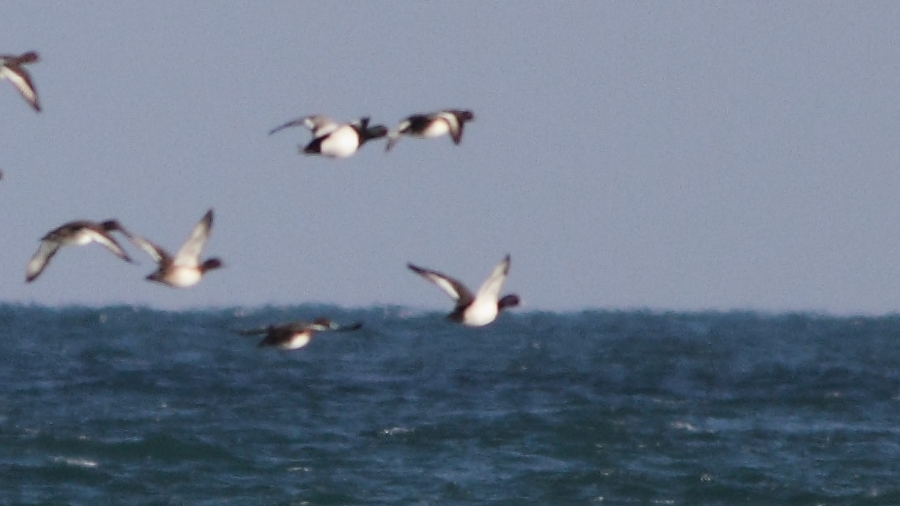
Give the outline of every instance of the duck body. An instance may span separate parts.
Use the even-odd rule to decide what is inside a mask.
[[[448,320],[470,327],[480,327],[493,322],[502,310],[519,305],[520,301],[518,295],[510,294],[498,299],[499,293],[508,274],[511,257],[507,256],[496,266],[474,295],[470,292],[466,286],[456,279],[436,271],[417,266],[413,264],[408,264],[409,269],[435,284],[443,290],[455,300],[456,304],[453,311],[446,316]]]
[[[312,322],[297,321],[281,324],[240,331],[242,335],[250,336],[264,334],[264,338],[258,342],[257,347],[271,347],[286,351],[296,350],[304,347],[310,343],[315,333],[325,331],[351,331],[361,328],[362,324],[358,322],[348,325],[340,326],[326,318],[319,318]]]
[[[387,133],[387,129],[382,125],[369,126],[370,117],[363,117],[349,123],[339,124],[327,116],[319,114],[296,119],[288,122],[270,131],[270,135],[285,128],[296,126],[305,126],[311,130],[313,138],[301,151],[308,155],[319,155],[334,158],[346,158],[355,154],[363,144],[370,140],[384,137]]]
[[[470,110],[448,109],[426,114],[416,114],[409,116],[398,124],[398,126],[387,134],[388,140],[385,151],[390,151],[403,135],[427,139],[433,138],[449,134],[456,145],[460,144],[465,123],[474,119],[474,114]]]
[[[186,288],[196,285],[208,271],[220,268],[224,265],[219,258],[207,259],[201,263],[199,257],[208,239],[213,220],[213,211],[211,208],[192,230],[190,235],[174,257],[159,246],[141,237],[132,236],[131,240],[149,255],[158,265],[157,270],[146,277],[147,280],[161,283],[176,288]]]

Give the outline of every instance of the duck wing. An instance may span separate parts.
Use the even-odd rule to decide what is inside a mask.
[[[504,259],[494,267],[492,271],[488,277],[479,288],[475,298],[486,298],[486,300],[497,300],[503,284],[508,274],[510,263],[510,255],[506,255]]]
[[[447,123],[450,135],[455,145],[460,144],[463,130],[463,125],[456,114],[452,111],[443,111],[435,115]]]
[[[37,95],[29,73],[22,67],[22,63],[34,61],[37,59],[37,55],[33,53],[27,53],[21,57],[13,59],[14,61],[0,67],[0,78],[9,80],[11,84],[15,87],[20,94],[31,106],[36,111],[41,111]],[[27,58],[32,55],[34,58]]]
[[[332,325],[331,328],[332,331],[343,332],[359,330],[363,326],[362,322],[354,322],[354,323],[343,325]]]
[[[200,264],[199,257],[207,241],[213,220],[213,211],[211,208],[198,223],[197,223],[186,241],[176,254],[173,262],[177,265],[188,267],[195,267]]]
[[[32,282],[37,278],[46,267],[51,259],[57,252],[61,246],[60,242],[49,240],[42,240],[38,249],[29,262],[26,269],[26,282]]]
[[[270,135],[287,128],[298,126],[304,126],[311,130],[316,137],[326,134],[338,128],[338,124],[328,116],[319,114],[298,118],[287,122],[271,130],[268,135]]]
[[[408,268],[428,280],[435,284],[447,293],[451,298],[455,300],[458,306],[468,305],[473,300],[473,296],[466,286],[459,281],[451,277],[439,272],[417,266],[413,264],[409,263]]]
[[[156,263],[161,264],[171,261],[171,255],[166,250],[144,238],[132,235],[129,238],[133,244],[148,254]]]
[[[130,263],[134,263],[131,258],[113,237],[103,230],[98,230],[94,228],[90,228],[86,232],[92,240],[100,244],[120,258]],[[126,234],[131,238],[130,234]]]

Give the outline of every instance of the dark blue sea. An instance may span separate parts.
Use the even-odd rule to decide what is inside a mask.
[[[70,308],[0,305],[0,504],[167,505],[524,505],[653,504],[662,505],[900,505],[900,317],[834,317],[809,314],[687,313],[592,311],[571,313],[511,312],[484,329],[466,329],[444,321],[441,314],[387,306],[357,310],[326,306],[240,308],[172,312],[136,307]],[[361,331],[318,334],[308,347],[292,352],[256,348],[256,340],[236,334],[234,330],[325,315],[341,323],[364,322]]]

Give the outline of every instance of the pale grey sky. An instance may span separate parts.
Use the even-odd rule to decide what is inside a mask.
[[[7,83],[1,83],[0,208],[4,241],[0,242],[0,301],[46,304],[145,304],[165,308],[322,302],[351,306],[381,304],[450,309],[446,295],[405,269],[409,261],[446,272],[476,286],[508,251],[513,259],[507,290],[518,292],[531,310],[599,308],[812,310],[836,313],[886,313],[900,309],[900,271],[894,264],[900,245],[900,128],[900,5],[895,2],[412,2],[58,2],[7,3],[0,18],[0,53],[39,51],[42,61],[30,67],[45,111],[35,115]],[[175,290],[143,280],[154,266],[138,249],[129,248],[142,265],[127,265],[96,245],[62,251],[34,284],[24,284],[24,268],[43,234],[68,220],[117,218],[134,231],[175,250],[209,206],[217,211],[207,255],[220,256],[227,265],[190,290]],[[448,107],[469,108],[476,114],[458,148],[448,139],[403,139],[389,155],[375,141],[346,161],[298,155],[310,134],[299,128],[268,136],[269,129],[297,116],[323,112],[343,121],[366,115],[391,127],[407,115]]]

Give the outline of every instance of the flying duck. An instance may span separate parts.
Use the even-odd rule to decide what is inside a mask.
[[[362,327],[362,323],[358,322],[348,325],[340,326],[325,318],[320,318],[312,322],[297,321],[279,325],[275,325],[240,331],[239,334],[250,336],[264,334],[264,338],[258,343],[257,347],[274,347],[286,351],[299,349],[307,345],[311,340],[314,333],[318,331],[349,331],[356,330]]]
[[[397,127],[387,134],[388,139],[385,151],[390,151],[399,140],[401,135],[413,136],[421,138],[433,138],[449,133],[455,144],[460,145],[465,122],[474,120],[474,114],[468,110],[449,109],[427,114],[418,114],[410,116],[399,123]]]
[[[31,106],[37,113],[41,110],[35,89],[28,72],[24,69],[24,65],[38,61],[39,58],[36,52],[31,51],[18,56],[12,55],[0,55],[0,79],[7,79],[18,90],[21,95]]]
[[[131,240],[158,263],[158,269],[146,277],[147,280],[154,281],[176,288],[185,288],[190,287],[198,283],[206,272],[224,266],[219,258],[212,258],[200,263],[199,257],[207,241],[213,221],[213,212],[211,208],[197,224],[186,241],[174,257],[162,248],[141,237],[132,236]]]
[[[476,327],[486,325],[495,320],[501,310],[519,305],[520,300],[518,296],[513,294],[503,296],[498,300],[499,294],[508,273],[511,256],[507,256],[495,267],[474,296],[462,283],[451,277],[435,271],[408,264],[409,269],[435,284],[442,289],[456,301],[456,305],[453,311],[446,316],[450,320],[468,326]]]
[[[338,158],[344,158],[353,155],[366,142],[372,139],[383,137],[387,134],[387,128],[382,125],[368,126],[370,118],[364,117],[349,123],[339,124],[327,116],[323,115],[313,115],[290,121],[273,129],[268,133],[271,135],[285,128],[296,126],[305,126],[311,130],[313,138],[301,151],[306,154],[319,154],[323,156]]]
[[[46,267],[52,258],[62,246],[75,246],[86,245],[92,242],[97,242],[114,254],[125,261],[134,263],[133,261],[114,238],[109,233],[113,231],[119,231],[131,238],[131,233],[126,230],[115,220],[109,220],[98,223],[84,220],[80,220],[67,223],[49,232],[41,238],[40,246],[29,262],[26,269],[26,282],[33,282]]]

